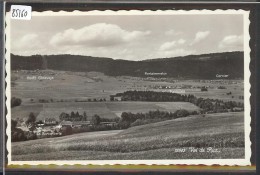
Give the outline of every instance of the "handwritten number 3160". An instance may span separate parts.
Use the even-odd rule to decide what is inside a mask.
[[[12,17],[26,17],[27,15],[27,11],[25,10],[17,9],[13,9],[12,13]]]

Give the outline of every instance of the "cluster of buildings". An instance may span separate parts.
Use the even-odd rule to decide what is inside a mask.
[[[46,136],[51,135],[49,136],[62,135],[60,130],[64,127],[79,128],[93,127],[93,123],[90,121],[66,121],[64,120],[60,122],[57,121],[53,118],[47,118],[42,121],[37,122],[36,124],[36,128],[35,133],[39,136]],[[99,125],[108,126],[114,127],[118,124],[115,122],[100,122]]]

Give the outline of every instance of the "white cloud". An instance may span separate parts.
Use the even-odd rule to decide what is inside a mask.
[[[210,31],[200,31],[196,33],[195,38],[191,44],[192,45],[198,43],[206,38],[207,38],[210,33]]]
[[[164,51],[173,49],[178,46],[181,45],[185,44],[186,42],[186,40],[182,39],[178,39],[180,40],[170,42],[166,42],[161,45],[159,49],[159,50]]]
[[[33,34],[28,34],[23,36],[19,39],[20,38],[16,38],[16,42],[12,42],[13,46],[13,49],[22,49],[26,48],[30,49],[34,48],[38,45],[39,37],[37,34],[31,33]]]
[[[11,52],[15,54],[22,55],[30,55],[39,53],[46,52],[46,50],[49,50],[48,46],[46,46],[47,40],[46,42],[46,37],[44,37],[39,34],[33,33],[29,33],[31,34],[26,34],[20,37],[16,37],[14,41],[11,42]]]
[[[176,42],[179,44],[185,44],[186,42],[186,40],[182,39],[180,39]]]
[[[125,30],[118,26],[113,24],[101,23],[97,23],[99,24],[95,24],[78,29],[68,29],[53,36],[50,41],[50,44],[55,46],[60,45],[84,45],[92,47],[100,47],[117,45],[122,43],[129,42],[140,39],[141,38],[150,34],[152,32],[148,31],[129,31]]]
[[[182,34],[182,32],[178,32],[172,29],[167,31],[166,30],[165,35],[170,36],[176,36]]]
[[[243,46],[243,36],[241,35],[230,35],[225,37],[220,41],[219,46],[220,49],[231,50],[229,51],[236,50],[242,50]]]

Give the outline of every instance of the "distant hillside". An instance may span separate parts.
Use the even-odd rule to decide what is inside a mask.
[[[114,60],[110,58],[105,58],[85,56],[69,55],[53,55],[43,56],[39,55],[27,56],[23,56],[11,55],[11,70],[24,70],[47,69],[71,71],[84,72],[88,72],[92,71],[101,72],[111,76],[119,76],[123,75],[128,76],[133,76],[146,77],[145,72],[158,73],[164,72],[168,75],[152,75],[156,77],[168,77],[190,79],[215,79],[217,74],[222,74],[229,75],[228,79],[242,79],[244,75],[244,69],[243,52],[228,52],[224,53],[217,53],[198,55],[193,55],[181,57],[156,59],[140,61]]]

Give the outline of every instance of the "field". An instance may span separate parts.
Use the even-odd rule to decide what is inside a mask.
[[[228,113],[210,114],[193,116],[133,127],[123,130],[92,132],[88,132],[55,138],[50,138],[18,142],[12,142],[12,160],[81,160],[136,159],[193,159],[244,158],[244,112],[239,113]],[[156,110],[172,112],[181,109],[185,109],[189,111],[200,110],[197,106],[187,102],[147,102],[125,101],[110,101],[110,95],[131,90],[171,91],[178,90],[184,90],[186,95],[193,94],[197,97],[243,102],[243,99],[239,97],[243,95],[243,81],[239,80],[211,81],[192,80],[152,79],[147,78],[122,76],[112,77],[96,72],[78,72],[43,70],[37,70],[33,71],[13,71],[12,74],[11,86],[12,96],[22,99],[22,105],[12,108],[11,115],[12,119],[20,118],[27,118],[32,111],[37,116],[37,120],[43,120],[46,118],[54,118],[59,121],[59,116],[62,112],[69,113],[78,111],[81,116],[85,111],[88,117],[97,114],[103,118],[111,118],[120,117],[122,112],[143,113]],[[215,149],[214,151],[206,150],[206,152],[190,152],[189,147],[203,148],[208,149],[211,147]],[[52,80],[29,79],[33,76],[42,76],[53,77]],[[201,91],[202,86],[208,87],[208,91]],[[218,86],[224,86],[226,89],[219,89]],[[43,104],[42,100],[48,100]],[[227,95],[230,91],[233,94]]]
[[[106,160],[111,159],[115,160],[122,159],[172,159],[200,159],[237,158],[244,158],[244,112],[237,113],[208,114],[204,118],[200,115],[166,121],[134,127],[125,130],[94,132],[84,133],[56,138],[41,139],[22,142],[16,142],[12,143],[12,160],[31,160]],[[190,147],[204,148],[208,149],[210,147],[214,148],[214,151],[193,153],[189,151]],[[175,150],[180,148],[186,150],[181,153]]]
[[[64,102],[60,103],[48,103],[38,104],[40,103],[32,104],[23,104],[19,106],[12,109],[12,119],[21,118],[28,118],[30,112],[34,112],[35,115],[38,115],[36,120],[42,120],[45,118],[54,118],[59,121],[59,115],[63,112],[70,114],[73,110],[74,112],[78,111],[80,115],[85,111],[88,116],[92,116],[97,113],[100,117],[105,118],[111,118],[120,117],[122,112],[143,113],[150,111],[158,110],[165,111],[173,112],[179,109],[186,109],[190,111],[199,110],[197,106],[187,102]]]
[[[133,102],[109,102],[110,96],[111,95],[129,90],[141,90],[164,91],[171,91],[177,89],[160,89],[159,86],[171,86],[185,91],[185,94],[193,94],[198,97],[227,100],[244,102],[238,97],[243,95],[243,82],[236,80],[225,81],[223,82],[191,80],[180,80],[164,79],[160,81],[157,79],[154,80],[147,78],[121,76],[115,77],[107,76],[102,73],[96,72],[80,72],[58,71],[51,70],[29,71],[21,70],[21,71],[12,71],[12,86],[11,88],[13,97],[22,98],[22,105],[12,109],[12,118],[27,118],[30,112],[32,112],[38,115],[38,120],[48,117],[56,118],[57,119],[62,112],[71,113],[71,111],[78,111],[81,115],[85,110],[88,116],[97,114],[104,118],[112,118],[120,116],[123,111],[136,113],[141,112],[145,113],[150,110],[164,110],[172,112],[176,111],[177,109],[198,110],[197,107],[189,103],[167,103],[163,102],[159,103]],[[51,80],[47,80],[31,79],[27,77],[39,76],[52,77],[54,78]],[[75,102],[78,101],[86,101],[95,99],[99,100],[105,98],[107,102]],[[201,91],[199,86],[205,86],[209,87],[208,91]],[[40,103],[40,99],[48,100],[48,103]],[[218,89],[217,86],[225,86],[227,89]],[[192,86],[192,88],[179,88],[184,86]],[[227,95],[228,92],[232,92],[232,95]]]
[[[89,73],[81,72],[58,71],[50,70],[43,70],[36,73],[28,71],[20,71],[12,72],[12,96],[17,97],[22,99],[24,103],[37,103],[41,99],[51,100],[55,101],[60,100],[66,101],[85,100],[92,98],[97,98],[95,99],[105,98],[109,101],[109,96],[112,95],[129,90],[140,90],[163,91],[168,91],[175,90],[179,88],[185,90],[185,94],[193,94],[198,97],[222,99],[226,101],[228,100],[244,102],[238,97],[243,95],[243,88],[244,86],[243,81],[235,80],[228,80],[221,82],[212,82],[193,80],[177,80],[167,79],[158,80],[160,79],[151,80],[147,78],[120,76],[115,77],[107,76],[102,73],[96,72],[87,72]],[[27,77],[40,76],[53,77],[53,80],[28,80]],[[176,87],[173,89],[159,89],[154,87],[156,86],[171,86]],[[200,88],[196,88],[199,86],[205,86],[209,87],[208,91],[201,92]],[[219,86],[225,86],[227,89],[218,89]],[[193,88],[184,88],[181,86],[193,86]],[[228,92],[232,92],[232,95],[227,95]]]

